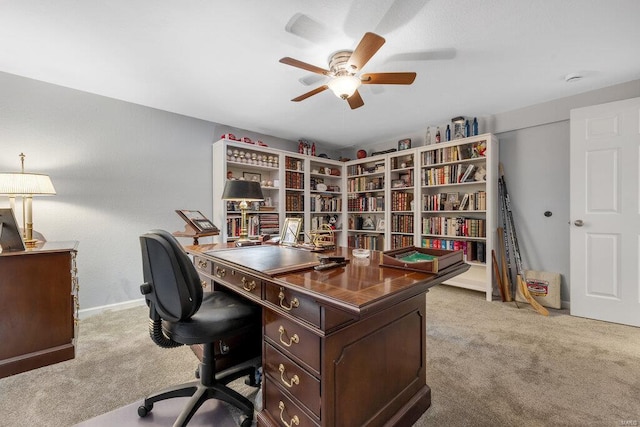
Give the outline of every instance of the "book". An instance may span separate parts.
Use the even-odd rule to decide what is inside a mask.
[[[469,194],[467,193],[465,193],[461,201],[459,206],[459,210],[465,210],[469,200]]]
[[[462,176],[462,177],[460,180],[461,183],[467,181],[471,175],[471,174],[475,168],[475,166],[473,165],[468,165],[467,168]]]

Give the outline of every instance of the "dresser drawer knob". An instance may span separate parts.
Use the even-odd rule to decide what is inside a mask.
[[[299,419],[297,415],[294,415],[291,419],[290,423],[287,423],[284,419],[283,414],[285,409],[285,405],[284,402],[280,401],[279,400],[280,417],[283,424],[287,427],[291,427],[294,425],[298,426],[299,424]]]
[[[284,290],[285,289],[281,288],[279,295],[280,306],[284,309],[288,311],[289,311],[293,308],[295,308],[299,307],[299,303],[298,299],[294,297],[289,306],[284,305],[285,295]]]
[[[222,268],[221,268],[218,266],[216,266],[215,269],[215,275],[220,278],[221,278],[225,277],[226,273],[226,269]]]
[[[294,386],[292,385],[299,385],[299,377],[295,374],[294,374],[289,383],[284,377],[285,367],[283,364],[279,364],[279,370],[281,374],[281,380],[286,387],[290,388]]]
[[[290,338],[288,344],[287,342],[283,340],[283,335],[285,335],[286,331],[284,327],[280,326],[278,330],[279,330],[280,336],[280,342],[287,347],[289,347],[294,343],[298,344],[299,342],[299,338],[297,334],[295,334]]]
[[[255,280],[251,280],[251,281],[248,280],[243,276],[241,280],[243,289],[249,292],[253,291],[256,287],[257,286]]]
[[[198,259],[197,263],[198,267],[198,268],[202,269],[206,269],[207,265],[207,261],[202,259]]]

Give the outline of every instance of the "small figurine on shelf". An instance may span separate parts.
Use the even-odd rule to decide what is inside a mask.
[[[298,149],[298,153],[300,154],[304,154],[304,144],[303,140],[299,140]]]
[[[438,143],[442,142],[441,141],[441,136],[439,127],[437,127],[435,138],[435,142]]]
[[[316,149],[315,142],[313,142],[311,148],[311,154],[312,156],[316,156]]]
[[[325,218],[330,228],[334,230],[336,229],[336,226],[338,218],[337,214],[332,214],[334,215],[327,215]]]

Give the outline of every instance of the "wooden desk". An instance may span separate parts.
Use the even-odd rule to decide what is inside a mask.
[[[263,409],[258,415],[258,425],[263,426],[407,426],[413,424],[431,404],[430,389],[426,383],[426,354],[425,295],[429,288],[465,271],[469,266],[460,263],[437,275],[380,267],[381,253],[373,251],[370,259],[361,260],[352,258],[350,249],[340,248],[330,254],[347,256],[352,261],[345,267],[322,271],[313,270],[308,254],[292,264],[306,264],[306,268],[288,272],[276,267],[288,261],[294,249],[262,246],[228,249],[224,246],[205,245],[188,247],[205,287],[230,289],[263,306]]]
[[[75,261],[77,242],[47,242],[22,252],[4,252],[0,254],[0,378],[73,358],[75,357],[75,329],[78,286]]]

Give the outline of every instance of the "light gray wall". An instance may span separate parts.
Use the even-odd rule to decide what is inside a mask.
[[[19,153],[26,153],[26,171],[49,174],[57,191],[57,196],[34,198],[34,228],[51,241],[79,240],[78,260],[81,310],[140,299],[139,285],[143,283],[138,236],[155,227],[170,231],[183,230],[184,222],[175,214],[175,209],[196,209],[212,217],[212,177],[211,144],[226,132],[262,139],[266,144],[290,150],[297,144],[280,139],[242,131],[237,129],[16,76],[0,72],[0,171],[20,171]],[[8,198],[0,196],[0,206],[9,206]],[[21,219],[22,213],[19,204],[16,215]]]
[[[36,198],[34,202],[34,229],[43,233],[48,240],[76,240],[80,241],[78,258],[81,310],[140,299],[139,288],[142,278],[138,236],[151,228],[163,228],[172,231],[182,229],[184,224],[175,213],[175,209],[198,209],[208,216],[212,215],[211,144],[226,132],[262,140],[271,147],[295,150],[296,143],[94,95],[7,74],[0,72],[0,171],[19,171],[19,152],[26,153],[26,170],[49,174],[58,192],[57,196]],[[625,84],[483,119],[481,132],[495,132],[500,140],[500,158],[504,164],[510,192],[513,196],[515,216],[522,249],[528,268],[559,272],[564,275],[563,299],[568,300],[566,282],[569,273],[568,254],[568,217],[569,195],[568,179],[569,109],[640,96],[640,80]],[[406,134],[419,141],[422,130]],[[8,206],[8,200],[0,196],[0,206]],[[542,215],[547,209],[554,214],[549,219]],[[395,142],[380,143],[385,148],[390,148]],[[352,149],[342,155],[354,156]]]

